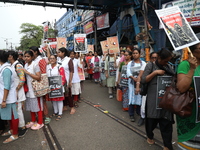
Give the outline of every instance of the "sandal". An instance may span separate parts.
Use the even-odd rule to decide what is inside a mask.
[[[12,135],[2,143],[6,144],[9,143],[18,139],[18,137],[15,137]]]
[[[12,134],[10,130],[9,131],[2,134],[2,136],[8,136]]]
[[[49,124],[51,122],[51,118],[47,117],[46,117],[44,121],[45,123],[43,124]]]
[[[75,101],[74,105],[76,108],[79,107],[78,103],[76,102]]]
[[[152,139],[147,138],[147,143],[151,145],[155,143],[156,142]]]
[[[53,113],[50,117],[50,118],[54,117],[58,115],[58,113]]]
[[[56,119],[56,121],[58,121],[63,117],[60,115],[58,115]]]

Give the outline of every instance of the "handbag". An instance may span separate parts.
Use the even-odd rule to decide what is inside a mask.
[[[36,97],[40,97],[46,95],[48,93],[50,93],[49,82],[48,83],[48,78],[46,73],[42,74],[41,75],[41,80],[39,81],[33,79],[31,83],[33,88],[34,93]]]
[[[160,107],[169,111],[181,117],[186,117],[191,116],[192,112],[192,103],[195,97],[194,90],[191,88],[185,92],[184,93],[180,93],[176,87],[176,81],[175,83],[176,77],[174,77],[172,82],[170,86],[166,88],[165,94],[164,95],[159,104],[159,108]]]

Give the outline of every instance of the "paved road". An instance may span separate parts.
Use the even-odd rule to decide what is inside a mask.
[[[137,126],[137,120],[139,119],[138,115],[136,118],[136,122],[133,123],[129,121],[128,113],[122,111],[121,102],[116,101],[116,99],[108,99],[107,88],[100,86],[94,83],[89,81],[85,81],[84,86],[82,97],[84,98],[82,103],[80,103],[75,114],[74,115],[70,115],[68,110],[64,112],[63,117],[60,121],[56,121],[53,117],[50,124],[45,129],[37,131],[33,131],[29,130],[25,137],[6,145],[2,144],[5,137],[0,137],[0,149],[9,150],[16,150],[14,149],[23,150],[56,150],[54,149],[62,150],[106,150],[104,149],[113,150],[162,150],[162,146],[160,133],[157,129],[155,132],[155,138],[158,143],[154,145],[150,145],[146,142],[144,126],[140,127]],[[30,118],[29,113],[26,112],[25,114],[27,122]],[[52,112],[51,103],[49,101],[49,108],[51,114]],[[94,107],[93,104],[101,105],[101,107]],[[174,133],[174,141],[176,141],[176,133]],[[106,109],[109,113],[103,113]]]

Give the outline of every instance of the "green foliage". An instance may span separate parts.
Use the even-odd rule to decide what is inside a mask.
[[[29,23],[24,23],[20,26],[20,30],[19,33],[23,35],[22,36],[20,40],[20,46],[16,49],[25,50],[29,50],[29,47],[34,46],[40,47],[42,39],[43,39],[43,26],[37,26],[33,24]],[[49,29],[48,33],[48,37],[50,38],[54,38],[56,37],[55,32],[55,30],[51,29]]]

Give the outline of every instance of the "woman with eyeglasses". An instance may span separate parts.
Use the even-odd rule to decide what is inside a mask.
[[[164,150],[171,150],[173,149],[172,144],[172,133],[173,129],[172,125],[174,121],[172,113],[166,110],[162,109],[157,109],[157,85],[161,83],[157,83],[157,78],[160,76],[174,76],[175,73],[168,63],[171,59],[172,55],[171,51],[164,49],[163,49],[158,52],[157,53],[158,57],[155,63],[148,63],[145,68],[144,72],[142,76],[142,80],[143,84],[144,82],[148,83],[147,98],[146,97],[145,124],[146,132],[147,136],[147,140],[148,144],[154,144],[155,142],[153,138],[154,138],[154,132],[153,134],[154,129],[158,126],[156,125],[159,124],[160,130],[162,137],[164,146]]]
[[[141,116],[138,122],[138,126],[142,126],[144,124],[145,120],[145,107],[146,99],[146,95],[142,95],[142,101],[140,113]],[[156,62],[158,55],[157,57],[157,52],[154,52],[150,53],[150,62],[147,63],[155,63],[155,60]]]
[[[62,87],[66,82],[65,73],[64,69],[61,65],[57,63],[57,56],[55,55],[51,55],[49,58],[49,63],[51,64],[47,65],[47,69],[46,67],[48,77],[59,76],[61,76],[62,83]],[[56,119],[57,121],[61,119],[62,118],[63,104],[64,96],[65,95],[54,98],[49,98],[53,105],[54,112],[52,116],[53,118],[53,116],[57,116]],[[61,87],[63,91],[64,94],[64,89],[65,88]]]

